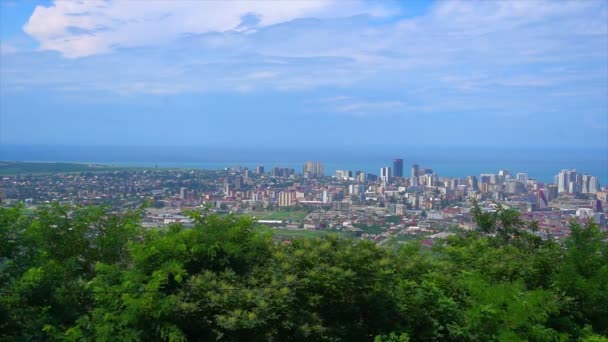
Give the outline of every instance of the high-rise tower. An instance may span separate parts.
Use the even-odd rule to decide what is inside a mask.
[[[391,171],[391,167],[384,167],[380,169],[380,175],[381,181],[385,184],[389,184],[391,181],[391,176],[392,178]]]
[[[393,175],[396,177],[403,177],[403,159],[394,159],[393,162]]]
[[[410,185],[413,186],[417,186],[418,184],[418,179],[419,165],[417,164],[413,164],[411,168],[411,178]]]
[[[324,175],[324,168],[322,163],[318,162],[310,161],[308,161],[304,164],[303,169],[303,173],[304,177],[308,178],[312,178],[323,177]]]

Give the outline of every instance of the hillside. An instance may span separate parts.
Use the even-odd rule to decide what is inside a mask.
[[[266,232],[260,231],[250,218],[233,216],[221,217],[200,212],[190,213],[196,223],[192,229],[175,225],[166,229],[148,230],[140,228],[138,211],[117,215],[99,207],[71,208],[53,205],[26,215],[20,207],[0,209],[0,341],[62,340],[197,341],[217,340],[234,341],[549,341],[565,340],[606,341],[608,322],[608,242],[595,225],[572,222],[572,235],[563,245],[528,234],[514,211],[476,214],[480,231],[449,238],[429,248],[413,242],[396,249],[384,248],[367,241],[344,239],[334,235],[277,242]]]

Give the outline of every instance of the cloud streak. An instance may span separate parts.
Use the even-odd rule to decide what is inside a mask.
[[[453,1],[438,2],[425,14],[413,17],[402,17],[400,8],[372,6],[363,2],[319,1],[170,2],[100,1],[58,1],[49,6],[38,6],[24,27],[25,31],[40,43],[39,53],[16,52],[4,57],[1,72],[4,89],[49,88],[71,91],[104,91],[126,96],[226,92],[242,93],[267,92],[309,93],[320,98],[328,91],[353,98],[351,102],[323,108],[342,113],[356,113],[388,110],[430,112],[489,111],[507,113],[529,113],[543,109],[573,108],[581,101],[598,106],[606,105],[601,95],[606,93],[608,26],[608,5],[601,1],[487,1],[483,2]],[[553,95],[580,92],[581,97]]]
[[[374,113],[384,114],[388,112],[392,112],[399,109],[404,107],[404,104],[400,101],[387,101],[371,102],[367,102],[355,101],[357,102],[348,101],[340,104],[335,107],[338,112],[351,113],[361,115],[368,115]]]
[[[341,2],[322,0],[258,1],[253,0],[243,1],[136,1],[94,0],[80,1],[62,0],[54,2],[51,6],[38,6],[24,27],[24,31],[39,41],[42,50],[58,51],[68,58],[74,58],[110,52],[118,48],[123,48],[156,45],[172,42],[185,34],[200,34],[214,32],[238,32],[251,33],[260,28],[282,23],[304,17],[327,18],[361,14],[378,15],[386,15],[391,12],[386,8],[366,5],[364,1]]]

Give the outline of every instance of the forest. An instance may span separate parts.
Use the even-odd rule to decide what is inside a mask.
[[[104,207],[70,207],[53,204],[30,212],[19,206],[0,208],[0,341],[375,341],[608,341],[608,238],[594,223],[571,221],[571,236],[563,241],[543,240],[533,234],[536,225],[522,222],[517,211],[502,208],[493,214],[474,209],[477,231],[465,231],[427,247],[414,240],[395,248],[380,247],[368,241],[344,238],[334,235],[278,241],[249,217],[212,215],[202,210],[189,213],[196,223],[193,229],[175,225],[162,229],[143,229],[140,225],[141,210],[117,214]]]

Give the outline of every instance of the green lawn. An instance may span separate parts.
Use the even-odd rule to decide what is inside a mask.
[[[308,213],[304,211],[291,211],[277,210],[279,211],[257,212],[253,212],[248,215],[253,216],[259,219],[268,220],[280,220],[299,221],[303,221]]]
[[[388,223],[397,224],[401,222],[401,216],[387,216],[383,219]]]
[[[262,230],[267,230],[272,232],[274,238],[281,240],[300,238],[310,238],[321,237],[325,236],[329,234],[335,234],[345,238],[351,238],[354,236],[352,234],[344,232],[323,230],[295,230],[275,228],[263,227],[258,228]]]
[[[386,229],[378,225],[355,224],[353,224],[353,225],[354,227],[362,229],[364,233],[371,234],[378,234],[383,233]]]
[[[428,234],[420,235],[414,236],[416,235],[397,235],[390,237],[388,241],[384,244],[385,247],[398,248],[402,245],[409,242],[417,241],[421,241],[426,239],[426,236],[431,235],[429,232]]]

